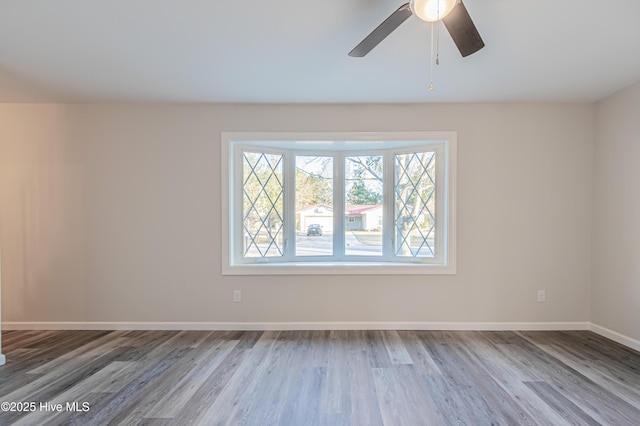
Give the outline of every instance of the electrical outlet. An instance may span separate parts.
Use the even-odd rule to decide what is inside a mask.
[[[240,303],[242,298],[242,294],[240,290],[234,290],[233,295],[233,302],[238,303]]]
[[[538,302],[543,303],[541,302],[546,302],[546,290],[538,290],[537,299]]]

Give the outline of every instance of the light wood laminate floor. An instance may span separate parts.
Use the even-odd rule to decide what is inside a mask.
[[[0,370],[0,401],[4,402],[0,425],[129,425],[245,424],[250,425],[545,425],[640,425],[640,354],[590,332],[459,332],[437,331],[180,331],[9,331],[3,333],[3,349],[8,361]]]

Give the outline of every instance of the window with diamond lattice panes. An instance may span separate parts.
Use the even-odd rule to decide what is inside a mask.
[[[283,156],[274,154],[243,152],[243,226],[244,234],[243,257],[277,257],[283,255],[284,195],[283,170]]]
[[[435,257],[435,232],[436,228],[435,205],[435,197],[436,183],[435,176],[436,152],[415,152],[405,154],[395,155],[395,184],[394,188],[395,204],[395,245],[394,249],[397,256],[420,257]]]

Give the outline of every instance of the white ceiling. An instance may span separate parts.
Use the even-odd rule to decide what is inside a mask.
[[[199,0],[0,0],[0,102],[62,101],[67,102],[245,102],[268,103],[355,103],[552,101],[571,102],[595,101],[640,80],[640,0],[465,0],[465,4],[487,46],[468,58],[461,57],[443,26],[440,36],[440,64],[435,71],[433,92],[428,92],[430,26],[413,16],[366,57],[353,59],[346,54],[401,4],[404,0],[271,0],[265,1]]]

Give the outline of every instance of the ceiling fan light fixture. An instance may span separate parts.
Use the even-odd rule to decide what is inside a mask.
[[[428,22],[435,22],[441,20],[449,14],[455,6],[458,0],[411,0],[410,5],[411,11],[419,18]]]
[[[402,5],[389,16],[368,35],[348,54],[352,57],[364,57],[383,40],[414,14],[422,20],[433,23],[442,20],[445,28],[453,40],[461,55],[465,57],[482,49],[485,45],[462,0],[410,0],[410,2]],[[432,33],[434,28],[438,29],[441,25],[431,25]],[[437,31],[435,35],[437,45],[438,35]]]

